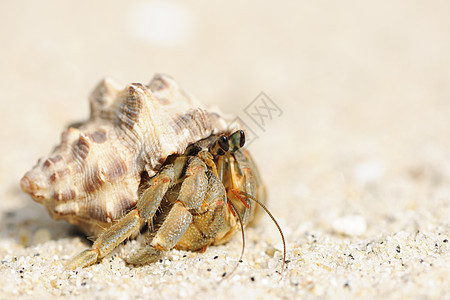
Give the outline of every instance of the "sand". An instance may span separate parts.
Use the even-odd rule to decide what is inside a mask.
[[[450,87],[450,38],[449,4],[402,1],[382,1],[368,5],[357,1],[333,2],[255,1],[216,4],[202,0],[188,4],[180,1],[119,3],[99,2],[82,5],[77,1],[52,1],[1,3],[0,33],[2,66],[0,70],[1,109],[0,215],[0,299],[27,298],[95,298],[122,299],[147,298],[288,299],[329,298],[334,299],[389,298],[449,299],[450,273]],[[204,253],[171,250],[157,263],[137,268],[127,266],[122,258],[141,244],[141,239],[123,244],[98,264],[88,268],[68,272],[63,267],[72,256],[89,247],[90,241],[69,224],[51,219],[44,207],[32,201],[19,187],[20,177],[58,143],[60,133],[69,123],[88,118],[88,94],[103,77],[110,76],[122,83],[149,81],[155,72],[168,73],[202,102],[240,117],[251,132],[248,148],[253,154],[269,190],[269,208],[281,226],[287,243],[286,267],[281,273],[283,249],[278,230],[267,216],[262,216],[258,224],[245,230],[246,246],[242,262],[238,262],[242,245],[239,234],[226,245],[208,248]],[[256,105],[266,116],[251,115]],[[264,109],[264,101],[274,110]]]

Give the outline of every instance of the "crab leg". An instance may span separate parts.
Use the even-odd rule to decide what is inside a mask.
[[[198,213],[193,212],[193,218],[192,222],[187,230],[175,247],[178,249],[203,251],[210,245],[223,227],[224,227],[226,211],[227,211],[225,189],[218,178],[211,169],[207,174],[209,180],[208,185],[208,190],[204,201],[207,205],[206,211]]]
[[[97,260],[107,255],[116,247],[133,233],[139,230],[142,222],[139,216],[137,209],[131,211],[125,216],[121,218],[118,222],[100,235],[94,243],[92,249],[84,251],[72,259],[72,261],[67,265],[67,269],[74,269],[78,267],[85,267],[93,264],[97,262]]]
[[[174,171],[172,166],[168,166],[152,179],[150,187],[143,193],[138,202],[135,209],[131,211],[99,236],[93,244],[92,249],[83,251],[72,260],[67,266],[68,269],[74,269],[78,267],[85,267],[94,264],[99,259],[105,256],[115,249],[122,242],[140,229],[145,222],[150,222],[159,206],[164,195],[171,184],[174,180]]]
[[[142,265],[155,261],[162,252],[172,249],[180,240],[187,230],[193,219],[191,212],[201,212],[206,210],[206,204],[204,200],[207,191],[208,181],[206,174],[206,167],[205,163],[195,156],[189,161],[189,165],[186,171],[186,177],[181,186],[177,201],[173,206],[155,236],[149,244],[139,250],[133,255],[125,259],[128,263],[136,265]]]

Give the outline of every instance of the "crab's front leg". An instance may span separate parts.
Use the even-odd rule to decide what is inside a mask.
[[[136,208],[131,211],[119,220],[112,226],[100,235],[93,244],[92,249],[86,250],[77,255],[67,266],[68,269],[74,269],[78,267],[86,267],[95,263],[115,249],[121,243],[135,233],[139,231],[142,226],[145,222],[150,222],[159,206],[164,195],[175,180],[174,169],[170,164],[153,178],[150,183],[150,187],[145,190],[138,201]]]
[[[126,259],[127,263],[135,265],[144,265],[155,261],[163,251],[171,250],[177,244],[188,229],[194,218],[191,212],[198,212],[206,210],[207,203],[204,201],[208,187],[208,178],[206,175],[207,168],[204,162],[197,157],[191,157],[188,167],[186,171],[186,176],[181,186],[177,200],[173,206],[156,234],[149,244],[140,249],[134,254]]]

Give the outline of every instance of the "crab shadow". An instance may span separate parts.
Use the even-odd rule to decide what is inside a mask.
[[[69,238],[79,237],[88,244],[88,240],[75,226],[71,225],[64,221],[56,221],[51,218],[44,206],[35,202],[17,187],[12,187],[7,191],[8,203],[8,207],[0,210],[0,239],[11,239],[24,247],[29,247],[39,243],[51,240],[59,240]]]

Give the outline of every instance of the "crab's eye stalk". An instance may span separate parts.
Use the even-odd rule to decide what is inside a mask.
[[[245,135],[243,130],[238,130],[231,134],[228,139],[229,141],[230,147],[230,151],[233,152],[243,147],[245,143]]]
[[[218,155],[220,156],[225,154],[229,149],[229,142],[227,137],[223,135],[221,136],[220,136],[212,146],[210,149],[210,152],[214,155]]]

